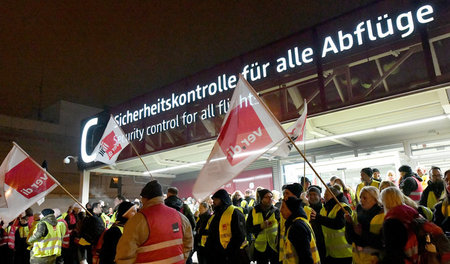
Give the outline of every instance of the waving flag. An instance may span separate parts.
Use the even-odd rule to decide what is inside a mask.
[[[302,141],[304,136],[304,131],[306,123],[307,113],[307,104],[305,99],[304,102],[304,107],[302,115],[298,118],[296,122],[288,128],[286,132],[287,132],[294,142],[298,141]],[[273,151],[273,155],[283,157],[287,157],[293,146],[289,139],[285,138],[280,144],[278,148],[274,153]]]
[[[115,121],[112,116],[111,116],[106,128],[100,141],[95,149],[97,155],[95,160],[107,164],[113,164],[117,159],[120,153],[129,143],[122,130]]]
[[[193,195],[198,199],[204,199],[215,190],[235,177],[249,165],[269,149],[281,141],[286,135],[279,123],[266,107],[249,83],[241,76],[240,77],[230,103],[230,109],[227,113],[223,122],[220,132],[210,155],[200,173],[193,188]]]
[[[35,203],[43,198],[55,188],[57,187],[56,180],[40,166],[24,151],[15,143],[13,147],[3,162],[0,167],[0,177],[4,199],[1,201],[0,212],[0,218],[6,223],[11,221],[24,211]]]

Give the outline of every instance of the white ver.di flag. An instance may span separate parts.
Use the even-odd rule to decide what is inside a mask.
[[[1,184],[3,187],[5,202],[0,207],[0,219],[7,223],[13,220],[28,208],[43,198],[55,188],[57,187],[57,181],[49,174],[24,151],[19,146],[14,143],[14,145],[0,166]]]
[[[249,83],[241,76],[240,77],[230,102],[230,107],[225,117],[217,139],[211,152],[197,179],[193,189],[193,194],[197,199],[201,200],[205,198],[221,186],[235,177],[243,170],[265,152],[286,137],[285,130],[284,132],[279,122],[266,107]]]
[[[307,104],[305,99],[304,102],[304,107],[302,115],[298,118],[296,122],[289,127],[286,131],[291,138],[294,142],[298,141],[302,141],[304,137],[304,132],[306,123],[307,113]],[[272,153],[273,156],[287,157],[289,154],[293,146],[289,139],[285,138],[280,144],[277,150]]]
[[[113,164],[117,159],[120,153],[129,143],[129,142],[123,133],[121,128],[117,124],[112,116],[111,116],[101,139],[95,149],[96,156],[95,161],[99,161],[106,164]]]

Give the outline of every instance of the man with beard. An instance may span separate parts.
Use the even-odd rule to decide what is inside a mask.
[[[248,232],[253,233],[255,237],[255,253],[254,251],[255,259],[258,264],[263,263],[268,263],[269,259],[271,263],[278,263],[277,245],[278,229],[280,218],[280,213],[278,209],[272,205],[273,194],[267,189],[263,189],[259,191],[260,201],[252,210],[248,217],[246,225]]]
[[[325,260],[326,255],[326,251],[322,228],[321,224],[316,221],[315,219],[311,219],[310,222],[311,225],[315,235],[317,248],[318,248],[320,259]],[[316,212],[320,212],[323,206],[321,198],[321,189],[319,186],[313,185],[309,187],[307,197],[309,202],[309,206]]]
[[[207,260],[208,263],[221,263],[225,264],[232,263],[240,263],[240,248],[245,239],[245,218],[242,212],[231,204],[231,199],[226,190],[220,189],[212,196],[213,202],[214,213],[209,220],[205,229],[207,235],[202,237],[202,244],[205,240],[205,248],[208,253]]]
[[[419,204],[427,207],[433,210],[436,204],[446,196],[444,190],[445,188],[441,170],[439,167],[432,166],[432,167],[429,173],[431,179],[428,183],[428,185],[423,192],[420,200]]]

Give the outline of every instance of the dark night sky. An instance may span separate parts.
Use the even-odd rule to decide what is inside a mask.
[[[355,0],[335,1],[328,0],[312,1],[271,1],[267,0],[253,1],[111,1],[2,1],[0,8],[0,99],[0,114],[30,118],[36,118],[39,105],[39,87],[42,83],[42,106],[46,107],[62,100],[98,107],[113,106],[137,96],[267,44],[324,20],[372,1]]]

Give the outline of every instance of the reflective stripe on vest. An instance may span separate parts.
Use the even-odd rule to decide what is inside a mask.
[[[347,241],[345,237],[345,226],[338,230],[329,228],[322,225],[322,229],[325,243],[327,256],[330,256],[334,258],[341,258],[352,257],[352,247]],[[336,218],[337,212],[342,209],[337,203],[327,216],[327,212],[324,206],[320,211],[320,215],[333,219]],[[351,210],[349,206],[345,203],[341,203],[342,206]]]
[[[135,263],[150,263],[154,264],[165,263],[184,263],[183,242],[182,219],[179,212],[163,204],[155,204],[157,205],[150,206],[139,212],[144,215],[150,232],[147,241],[140,246],[137,250],[137,254]]]
[[[17,225],[16,225],[12,224],[14,225],[8,227],[7,230],[8,235],[7,238],[7,242],[8,246],[10,249],[14,249],[15,247],[15,234],[17,227]]]
[[[55,256],[53,255],[60,256],[61,254],[62,241],[63,231],[63,226],[60,224],[53,226],[47,222],[43,221],[47,228],[48,233],[42,240],[42,238],[37,241],[33,243],[32,253],[34,257],[40,257]]]
[[[20,226],[18,231],[19,231],[20,238],[27,238],[29,234],[29,227],[27,226]]]
[[[283,242],[284,246],[284,252],[282,262],[284,264],[295,264],[299,263],[299,260],[298,255],[289,239],[288,238],[291,227],[289,227],[289,228]],[[316,264],[320,263],[320,258],[318,250],[316,245],[316,241],[314,233],[307,219],[300,217],[298,217],[293,220],[293,224],[296,221],[302,221],[306,224],[308,228],[311,233],[310,250],[313,259],[313,263]]]
[[[275,212],[272,212],[271,216],[268,219],[269,223],[273,224],[262,230],[258,234],[255,240],[255,249],[261,252],[265,252],[267,244],[277,253],[277,242],[278,226],[278,222],[275,216]],[[262,212],[257,213],[254,207],[252,211],[253,223],[254,226],[260,225],[264,222],[264,218]]]
[[[223,248],[226,249],[231,239],[231,223],[232,215],[234,211],[235,207],[231,204],[223,213],[219,222],[219,235],[220,242]],[[203,235],[201,239],[201,246],[205,247],[208,236],[209,235]],[[208,221],[207,225],[206,226],[205,231],[209,231],[209,227],[215,215],[212,215]]]
[[[409,197],[414,201],[418,203],[420,200],[421,195],[423,191],[422,185],[416,177],[412,176],[412,178],[416,181],[417,185],[417,189],[410,193]]]
[[[58,223],[64,225],[65,229],[65,233],[63,234],[62,247],[65,248],[69,248],[70,242],[70,236],[71,230],[68,229],[68,225],[66,221],[62,217],[57,219]]]

